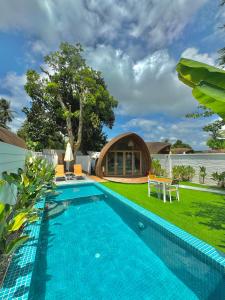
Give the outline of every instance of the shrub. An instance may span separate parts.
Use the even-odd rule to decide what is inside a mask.
[[[173,175],[173,178],[180,181],[191,181],[195,174],[195,172],[194,168],[190,166],[178,165],[176,166],[174,166],[172,171]]]
[[[34,208],[35,203],[42,197],[51,192],[54,187],[53,179],[54,179],[54,167],[41,158],[34,158],[30,157],[26,159],[24,170],[19,168],[18,173],[11,173],[3,172],[2,177],[4,178],[0,182],[0,188],[6,184],[12,185],[13,183],[17,188],[17,200],[15,205],[5,204],[1,203],[5,199],[0,199],[0,283],[9,262],[9,257],[30,237],[23,234],[23,228],[29,223],[36,221],[38,218],[38,210]]]
[[[200,166],[199,169],[200,169],[199,172],[199,182],[204,184],[206,175],[207,175],[206,171],[206,167],[202,166]]]
[[[225,188],[225,172],[220,173],[216,172],[215,172],[213,173],[212,174],[212,179],[215,181],[217,181],[217,185],[223,188]]]
[[[153,159],[152,162],[152,170],[153,174],[155,174],[157,176],[167,176],[166,168],[165,170],[161,165],[160,161],[157,159]]]

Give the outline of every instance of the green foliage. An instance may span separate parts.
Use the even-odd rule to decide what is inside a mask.
[[[101,145],[106,143],[106,138],[102,131],[103,125],[112,128],[115,118],[113,110],[117,105],[117,101],[111,96],[100,72],[94,70],[87,65],[83,57],[83,50],[80,44],[74,45],[66,43],[61,43],[58,51],[52,52],[44,58],[45,63],[51,70],[51,74],[42,68],[42,76],[32,69],[27,72],[27,82],[25,86],[25,90],[32,99],[30,107],[24,108],[24,112],[27,118],[22,128],[18,134],[28,140],[28,147],[31,141],[39,143],[34,147],[36,151],[45,148],[63,148],[64,141],[64,137],[67,136],[72,140],[71,145],[78,139],[79,127],[82,125],[82,129],[81,148],[84,152],[88,150],[93,150]],[[80,120],[81,103],[82,105],[82,124]],[[69,126],[71,121],[71,131]]]
[[[17,209],[33,207],[37,200],[44,196],[48,191],[55,187],[53,181],[55,172],[54,167],[41,158],[28,157],[26,160],[25,170],[19,169],[17,174],[13,173],[8,174],[7,172],[3,172],[2,176],[4,180],[10,184],[15,184],[18,190],[16,208]]]
[[[1,98],[0,101],[0,127],[6,128],[7,129],[9,128],[7,124],[11,122],[12,122],[14,115],[13,117],[13,112],[10,108],[10,102],[7,100],[3,98]]]
[[[21,245],[28,239],[28,236],[20,236],[19,230],[20,232],[21,227],[25,225],[29,218],[29,211],[21,213],[17,213],[14,217],[13,210],[13,209],[10,205],[6,204],[0,203],[0,256],[3,255],[9,255],[11,254]],[[14,234],[17,233],[17,235]]]
[[[165,170],[161,165],[159,160],[155,159],[153,159],[152,162],[152,170],[153,174],[155,174],[157,176],[167,176],[166,168]]]
[[[17,186],[18,193],[17,194],[17,201],[15,205],[11,206],[7,204],[0,203],[0,255],[10,255],[22,244],[28,239],[28,236],[21,236],[23,227],[28,223],[35,222],[38,218],[38,210],[34,208],[35,203],[42,197],[50,193],[55,186],[53,182],[54,174],[54,168],[44,160],[40,158],[27,157],[24,170],[20,169],[19,168],[18,173],[3,173],[3,180],[1,180],[1,185],[8,184],[13,184]]]
[[[217,173],[219,172],[216,172],[212,173],[212,179],[217,182],[217,185],[223,188],[225,188],[225,172]]]
[[[173,166],[172,172],[173,174],[173,178],[180,181],[191,181],[195,174],[195,172],[194,168],[190,166],[178,165],[177,166]]]
[[[184,83],[192,88],[192,93],[193,95],[199,103],[214,112],[218,114],[221,118],[225,119],[225,71],[209,65],[189,59],[181,58],[177,66],[177,70],[179,79]]]
[[[216,139],[210,138],[209,140],[208,138],[207,145],[212,149],[225,149],[225,140],[220,139]]]
[[[205,178],[207,174],[206,171],[206,167],[204,166],[200,166],[199,169],[199,175],[200,183],[203,183],[204,185]]]
[[[178,140],[170,147],[173,148],[188,148],[192,149],[190,145],[183,142],[184,141]]]

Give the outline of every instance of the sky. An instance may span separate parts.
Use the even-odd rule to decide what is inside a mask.
[[[109,139],[123,132],[129,131],[136,132],[146,141],[162,141],[168,138],[172,143],[177,139],[181,139],[196,149],[206,149],[206,141],[209,135],[201,130],[204,125],[216,119],[216,117],[205,119],[187,119],[184,115],[197,110],[197,101],[192,97],[191,90],[178,80],[175,67],[181,56],[216,65],[218,56],[217,51],[224,46],[224,33],[219,27],[224,23],[225,11],[219,7],[219,0],[85,0],[12,0],[8,1],[0,0],[0,96],[10,100],[12,108],[16,112],[11,128],[15,132],[22,124],[25,117],[21,111],[24,106],[28,106],[30,101],[24,90],[24,85],[26,81],[26,71],[32,68],[38,71],[43,63],[43,56],[57,49],[60,42],[81,43],[85,50],[84,54],[88,64],[102,73],[110,92],[120,103],[115,111],[116,119],[113,129],[104,128]]]

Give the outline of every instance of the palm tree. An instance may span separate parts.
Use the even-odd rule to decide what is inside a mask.
[[[8,129],[9,127],[7,125],[8,122],[12,122],[13,117],[13,112],[10,108],[10,102],[7,100],[3,98],[1,98],[0,101],[0,127],[2,127]]]

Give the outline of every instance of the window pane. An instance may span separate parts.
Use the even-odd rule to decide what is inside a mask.
[[[126,175],[132,175],[132,152],[126,152],[125,156],[126,154]]]
[[[134,152],[134,175],[140,175],[141,171],[140,173],[140,152]]]
[[[107,156],[108,158],[108,175],[114,175],[115,173],[115,153],[113,152],[109,152]]]
[[[122,176],[123,174],[123,152],[117,152],[117,175],[118,175]]]

